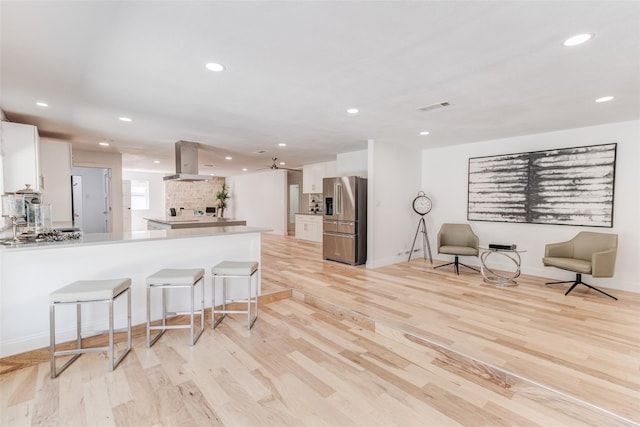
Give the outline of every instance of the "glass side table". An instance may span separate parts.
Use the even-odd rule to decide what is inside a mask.
[[[502,287],[517,286],[518,284],[516,280],[519,276],[521,272],[520,268],[521,264],[521,260],[520,253],[523,253],[527,251],[521,250],[486,248],[481,248],[483,251],[480,256],[481,264],[481,273],[485,282],[494,284],[498,287]],[[511,261],[514,266],[514,271],[497,273],[486,265],[487,259],[491,256],[501,256]]]

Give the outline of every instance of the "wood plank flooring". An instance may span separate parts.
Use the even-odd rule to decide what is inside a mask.
[[[435,270],[422,259],[373,270],[321,261],[321,245],[300,242],[288,237],[265,235],[263,241],[262,277],[264,294],[280,295],[262,300],[260,316],[251,332],[245,331],[244,316],[228,316],[215,332],[208,328],[194,347],[187,346],[187,331],[169,331],[149,350],[141,334],[135,334],[133,350],[113,373],[106,372],[106,354],[84,354],[56,380],[49,379],[49,366],[30,353],[28,366],[0,375],[0,425],[228,425],[329,425],[333,426],[372,425],[569,425],[640,425],[640,345],[638,340],[640,295],[612,290],[621,300],[615,301],[583,288],[565,297],[561,288],[546,287],[542,278],[522,277],[517,287],[499,289],[484,283],[478,274],[456,274],[446,268]],[[293,287],[293,292],[276,293]]]

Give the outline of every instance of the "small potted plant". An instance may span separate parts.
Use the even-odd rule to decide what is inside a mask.
[[[225,182],[216,194],[215,197],[217,201],[218,211],[218,217],[222,218],[224,215],[224,210],[227,206],[227,201],[230,197],[229,192],[229,188]]]

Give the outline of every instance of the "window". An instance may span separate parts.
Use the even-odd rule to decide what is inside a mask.
[[[145,180],[131,180],[131,209],[136,210],[149,210],[149,182]]]

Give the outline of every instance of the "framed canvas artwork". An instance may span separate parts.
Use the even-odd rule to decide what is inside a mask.
[[[473,158],[469,158],[468,197],[468,220],[609,227],[613,227],[613,209],[616,153],[617,143],[607,144]]]

